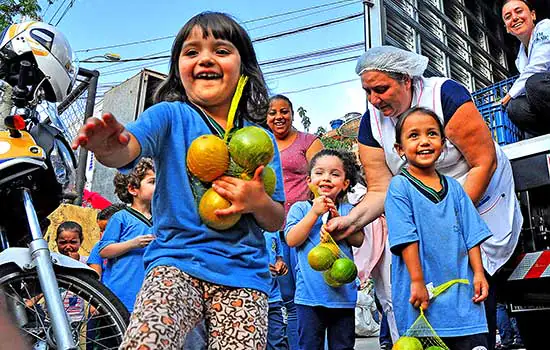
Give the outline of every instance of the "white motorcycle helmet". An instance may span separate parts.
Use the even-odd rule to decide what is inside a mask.
[[[36,65],[42,76],[48,80],[44,83],[45,96],[46,100],[52,102],[61,102],[71,90],[76,78],[76,68],[73,64],[73,56],[71,48],[65,36],[54,27],[45,23],[32,21],[17,24],[13,24],[4,30],[0,36],[0,59],[7,62],[20,60],[24,57],[33,61]]]

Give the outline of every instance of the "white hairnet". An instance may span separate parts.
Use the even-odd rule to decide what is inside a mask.
[[[417,77],[422,76],[428,65],[428,58],[413,52],[404,50],[391,46],[380,46],[369,49],[361,55],[357,62],[355,71],[359,75],[366,71],[373,70],[396,73],[406,74],[412,77]]]

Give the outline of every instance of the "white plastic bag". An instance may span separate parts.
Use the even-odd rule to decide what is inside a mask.
[[[373,295],[372,288],[367,287],[359,290],[357,302],[355,310],[355,332],[357,336],[364,337],[374,337],[379,335],[379,324],[373,319],[373,312],[377,312],[376,306]]]

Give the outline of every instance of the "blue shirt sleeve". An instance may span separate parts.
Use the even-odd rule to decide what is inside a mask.
[[[274,232],[273,236],[276,241],[276,249],[275,254],[276,252],[276,257],[282,257],[283,255],[281,245],[280,234],[279,236],[278,232]]]
[[[310,208],[307,202],[297,202],[291,206],[287,215],[286,225],[284,230],[285,238],[290,230],[298,223],[303,219],[308,212]]]
[[[100,257],[98,249],[98,244],[96,243],[91,250],[88,258],[87,263],[88,265],[92,264],[101,265],[103,264],[103,258]]]
[[[104,232],[104,234],[100,240],[96,243],[97,251],[99,252],[109,245],[115,243],[119,243],[121,240],[121,235],[123,231],[125,224],[122,219],[124,216],[117,212],[110,218]]]
[[[166,137],[170,129],[170,118],[176,118],[174,106],[167,102],[163,102],[152,106],[146,110],[133,122],[126,125],[126,129],[134,136],[140,145],[141,151],[140,156],[125,166],[118,169],[122,172],[126,173],[132,170],[141,157],[150,157],[157,158],[160,151],[162,149],[163,141]]]
[[[385,202],[385,211],[389,234],[389,238],[390,248],[393,254],[400,255],[402,248],[411,243],[419,241],[419,237],[414,220],[411,203],[405,187],[407,180],[402,176],[395,176],[390,183]]]
[[[441,100],[443,112],[444,122],[445,127],[449,121],[455,113],[457,109],[465,103],[472,100],[469,92],[464,86],[457,82],[449,79],[442,84],[441,89]]]
[[[460,184],[452,179],[448,178],[448,182],[454,181],[455,183],[454,187],[459,199],[459,206],[461,213],[460,218],[462,221],[462,231],[465,243],[468,250],[480,244],[493,235],[487,225],[483,220],[470,199],[465,192]]]
[[[361,119],[359,128],[358,137],[358,142],[364,145],[368,146],[381,148],[381,145],[376,140],[373,135],[371,126],[370,121],[370,113],[368,109]]]

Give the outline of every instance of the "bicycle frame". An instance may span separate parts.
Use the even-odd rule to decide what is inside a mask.
[[[59,290],[53,266],[58,265],[66,268],[79,269],[95,274],[93,270],[83,263],[57,253],[51,253],[41,231],[30,193],[29,189],[22,189],[22,201],[24,205],[26,215],[32,237],[32,241],[28,248],[8,248],[0,253],[0,265],[16,263],[22,270],[31,270],[35,268],[50,317],[55,339],[55,345],[57,349],[64,350],[78,349],[69,322]],[[23,301],[7,300],[8,306],[13,312],[18,322],[26,323],[25,314],[17,311]]]

